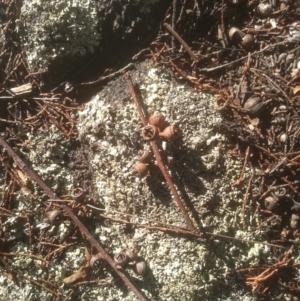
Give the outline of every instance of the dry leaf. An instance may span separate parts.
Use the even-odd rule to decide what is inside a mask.
[[[297,87],[293,87],[293,94],[296,95],[300,90],[300,86],[295,86]]]
[[[77,272],[76,272],[70,276],[63,279],[63,282],[66,284],[71,284],[75,282],[80,279],[85,278],[88,273],[90,270],[91,269],[90,262],[91,255],[87,248],[85,248],[85,257],[86,259],[83,264],[85,265],[83,266],[81,266]]]
[[[91,268],[88,263],[88,265],[80,267],[79,270],[72,275],[63,279],[63,281],[65,284],[69,284],[73,283],[78,280],[86,277],[86,276]]]

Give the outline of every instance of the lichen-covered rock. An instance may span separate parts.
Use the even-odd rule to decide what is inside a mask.
[[[20,20],[18,20],[18,32],[21,37],[21,41],[27,57],[27,62],[31,71],[43,70],[47,70],[51,62],[70,63],[70,59],[77,58],[93,53],[97,49],[108,47],[120,47],[120,43],[125,40],[129,36],[135,36],[135,41],[139,40],[141,36],[157,27],[159,20],[157,17],[157,10],[164,12],[164,9],[156,8],[156,12],[150,9],[160,1],[165,9],[167,3],[163,0],[150,0],[146,1],[134,0],[72,0],[57,0],[53,1],[43,0],[25,0],[21,8]],[[63,67],[61,72],[65,72]]]
[[[241,204],[243,200],[243,193],[230,185],[239,177],[242,162],[231,158],[225,154],[221,146],[225,138],[218,131],[217,125],[221,123],[221,117],[214,109],[214,98],[210,95],[195,91],[188,87],[175,81],[166,69],[157,67],[148,62],[143,62],[131,74],[134,82],[139,85],[143,107],[149,115],[156,111],[162,112],[169,123],[175,124],[180,128],[181,136],[172,142],[157,142],[182,199],[191,205],[196,214],[191,214],[192,219],[199,222],[208,231],[232,236],[235,232],[240,238],[261,240],[260,232],[251,233],[252,237],[242,230]],[[90,162],[97,195],[95,207],[105,208],[108,215],[113,214],[124,219],[121,213],[130,214],[128,218],[133,223],[146,223],[146,219],[152,219],[163,223],[185,227],[184,220],[160,172],[153,165],[147,177],[141,180],[135,178],[131,168],[136,161],[139,150],[150,149],[140,136],[141,123],[135,106],[129,93],[126,81],[122,77],[109,84],[87,104],[79,114],[78,128],[82,144],[91,149],[90,154]],[[247,260],[254,262],[261,254],[247,258],[251,245],[246,246],[218,240],[202,243],[196,239],[192,240],[182,237],[172,237],[160,232],[151,232],[146,229],[136,228],[130,238],[126,234],[123,226],[106,222],[104,227],[101,221],[95,223],[95,235],[113,253],[126,248],[134,248],[146,261],[151,272],[145,274],[142,288],[150,300],[185,300],[236,299],[237,285],[224,278],[226,272],[244,265]],[[118,292],[111,289],[109,299],[133,300],[132,293],[121,297]],[[104,294],[105,290],[98,287],[89,291],[89,298]],[[248,293],[243,293],[243,300],[252,300]],[[92,152],[92,146],[97,143],[97,150]]]
[[[52,59],[59,58],[69,55],[83,55],[89,52],[93,52],[100,42],[100,33],[98,29],[97,6],[95,1],[87,1],[75,0],[71,1],[61,0],[56,1],[40,0],[25,0],[21,10],[21,19],[25,27],[21,33],[23,45],[26,51],[27,57],[27,62],[31,68],[39,66],[45,68]]]
[[[205,239],[187,237],[179,233],[175,235],[139,227],[134,224],[153,224],[150,220],[185,227],[185,223],[159,170],[153,165],[148,176],[141,180],[136,179],[130,168],[136,161],[139,150],[150,147],[140,137],[141,124],[124,78],[120,77],[108,84],[82,108],[77,123],[81,144],[77,154],[84,152],[86,158],[68,157],[88,165],[91,176],[90,189],[86,189],[88,195],[86,218],[79,217],[91,231],[96,240],[100,242],[111,255],[128,248],[134,249],[147,263],[147,271],[143,277],[135,275],[131,269],[125,269],[130,279],[150,300],[182,301],[199,300],[253,300],[253,296],[234,275],[226,276],[228,272],[263,262],[272,262],[276,260],[267,246],[261,244],[245,243],[215,236],[209,233],[226,235],[240,239],[264,241],[264,232],[258,227],[260,223],[250,196],[243,213],[244,194],[251,171],[249,167],[245,169],[243,182],[240,187],[232,187],[232,183],[239,178],[243,163],[239,157],[228,156],[222,146],[227,139],[217,131],[222,118],[214,110],[213,96],[202,93],[174,80],[169,70],[146,62],[137,65],[131,73],[134,82],[139,84],[141,95],[145,110],[150,114],[156,111],[163,112],[167,121],[177,125],[181,131],[181,137],[171,142],[159,143],[161,152],[183,201],[188,205],[192,219],[206,230]],[[64,160],[66,153],[70,153],[57,129],[53,126],[46,131],[41,128],[37,133],[27,133],[26,148],[19,149],[47,184],[60,195],[72,190],[74,175]],[[63,298],[67,298],[71,288],[61,284],[62,279],[77,271],[84,256],[85,245],[80,239],[77,244],[64,250],[59,257],[53,257],[45,267],[37,259],[10,255],[6,261],[31,279],[44,279],[57,282]],[[9,301],[18,300],[53,300],[53,294],[19,277],[17,283],[5,276],[5,267],[0,265],[0,299]],[[119,282],[118,286],[102,285],[82,285],[77,288],[82,301],[99,300],[111,301],[115,300],[130,301],[137,300],[132,292]],[[45,203],[34,200],[24,191],[19,191],[13,198],[15,213],[34,212],[33,228],[43,220]],[[27,239],[20,239],[17,235],[26,228],[27,218],[9,217],[2,225],[10,237],[16,238],[12,251],[18,253],[29,253]],[[74,224],[65,219],[60,223],[49,226],[45,229],[50,237],[59,243],[74,230]],[[104,264],[99,270],[93,270],[85,280],[100,279],[113,280],[112,269]],[[97,211],[132,222],[130,227],[98,216]],[[272,296],[272,300],[290,300],[276,291]],[[34,196],[44,198],[35,184]],[[42,228],[34,228],[34,243],[39,243],[35,238]],[[299,252],[295,249],[295,262],[299,261]],[[243,218],[247,221],[248,230],[243,228]],[[82,185],[82,181],[77,181],[77,185]],[[88,209],[91,204],[93,211]]]

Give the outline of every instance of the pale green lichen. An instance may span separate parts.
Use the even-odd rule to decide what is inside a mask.
[[[46,132],[45,128],[41,128],[36,132],[33,133],[27,132],[27,140],[26,149],[29,148],[29,153],[25,150],[24,154],[30,161],[33,167],[54,192],[59,192],[61,191],[66,192],[70,192],[73,188],[73,179],[67,167],[61,167],[65,165],[64,157],[68,151],[69,142],[65,143],[61,143],[65,138],[55,125],[51,125]],[[23,151],[22,147],[20,151]]]
[[[33,132],[27,131],[18,133],[27,138],[26,143],[20,147],[21,154],[30,161],[32,167],[55,192],[64,193],[70,192],[73,188],[73,179],[69,170],[65,165],[64,157],[68,150],[69,142],[62,143],[65,138],[56,126],[50,126],[47,130],[41,128]],[[31,224],[31,233],[36,233],[38,226],[45,219],[45,197],[36,183],[32,181],[31,189],[22,188],[14,193],[12,197],[14,208],[13,212],[15,216],[7,218],[2,224],[5,229],[7,241],[15,244],[11,247],[10,251],[16,253],[21,253],[30,254],[31,252],[28,247],[28,234],[29,232],[27,220],[24,216],[25,212],[29,216],[34,214],[34,219]],[[53,279],[61,283],[65,269],[60,262],[51,262],[49,269],[45,269],[42,265],[41,261],[20,255],[16,255],[7,257],[8,263],[28,277],[33,279],[46,278],[53,273]],[[39,287],[23,279],[19,275],[19,282],[23,286],[21,291],[17,285],[6,277],[0,277],[0,300],[49,300],[53,300],[53,295]],[[46,227],[51,235],[52,238],[61,241],[69,234],[73,224],[64,223],[55,225],[50,228]],[[0,266],[0,275],[6,271],[5,267]],[[0,191],[3,187],[0,181]],[[19,241],[23,238],[26,243]],[[76,248],[76,255],[79,253]],[[72,265],[72,261],[70,261],[70,266]]]
[[[130,21],[132,25],[123,29],[124,32],[131,32],[136,23],[135,18],[139,19],[145,14],[149,14],[153,5],[159,1],[159,0],[135,0],[123,1],[115,0],[111,1],[83,0],[58,0],[54,1],[42,0],[25,0],[21,8],[20,20],[16,21],[17,30],[21,38],[22,44],[26,54],[27,63],[32,70],[43,69],[47,69],[51,62],[58,59],[69,58],[76,56],[82,56],[92,53],[100,44],[101,40],[102,26],[105,22],[106,17],[110,17],[113,11],[114,4],[127,6],[129,3],[137,7],[141,13],[140,16],[132,16]],[[124,19],[124,12],[115,11],[114,14],[116,19],[114,23],[119,25],[119,19]],[[164,0],[160,0],[163,4]],[[113,32],[113,28],[109,29]]]
[[[71,1],[63,0],[56,1],[40,0],[25,0],[21,10],[21,20],[24,26],[26,26],[26,31],[20,32],[22,40],[27,56],[27,62],[30,67],[36,67],[39,65],[44,68],[48,66],[49,62],[56,57],[61,58],[65,56],[84,55],[88,52],[93,52],[95,48],[99,45],[100,35],[98,28],[97,7],[95,1],[85,0],[86,1],[76,0]]]

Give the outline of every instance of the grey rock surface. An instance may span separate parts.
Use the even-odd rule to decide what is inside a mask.
[[[191,211],[191,216],[195,223],[199,223],[208,231],[248,239],[263,239],[260,231],[251,234],[242,230],[241,204],[244,200],[242,191],[231,186],[237,178],[242,162],[229,157],[224,152],[222,145],[226,139],[218,131],[218,127],[222,122],[220,115],[214,111],[214,100],[212,96],[195,91],[188,87],[175,81],[167,69],[153,66],[150,62],[145,62],[132,72],[133,79],[139,86],[144,108],[149,115],[156,111],[162,112],[170,123],[179,126],[182,137],[170,143],[161,142],[161,152],[168,163],[169,170],[182,198],[188,205]],[[96,207],[105,208],[106,213],[119,217],[124,217],[122,213],[131,214],[130,221],[145,224],[148,219],[163,223],[185,227],[185,223],[163,178],[154,166],[145,179],[139,180],[133,174],[132,167],[136,160],[139,150],[149,149],[149,145],[142,140],[139,133],[141,125],[135,106],[130,97],[125,79],[121,77],[109,84],[89,102],[79,114],[78,127],[82,144],[91,148],[97,142],[97,152],[90,151],[90,161],[93,172],[93,181],[97,191]],[[144,276],[140,286],[150,300],[208,300],[215,299],[224,300],[235,299],[239,294],[243,294],[243,300],[252,300],[249,294],[243,291],[236,280],[224,277],[226,273],[245,264],[256,261],[261,256],[268,257],[268,248],[261,245],[248,245],[223,241],[218,239],[208,241],[174,236],[163,233],[136,228],[132,237],[127,236],[122,225],[117,225],[107,222],[105,228],[100,222],[96,226],[96,235],[114,253],[125,248],[134,248],[149,264],[150,272]],[[91,295],[103,294],[107,289],[96,288]],[[132,300],[133,295],[114,297],[124,300]],[[249,226],[257,223],[256,218],[250,221],[246,218]]]
[[[85,213],[92,220],[93,235],[111,255],[127,248],[132,248],[146,261],[149,268],[145,276],[137,276],[131,270],[127,270],[128,275],[135,285],[151,300],[189,301],[194,300],[253,300],[253,295],[246,290],[239,278],[228,273],[235,269],[257,264],[262,260],[272,261],[268,246],[225,239],[208,235],[205,240],[150,230],[136,226],[128,229],[125,225],[101,218],[97,212],[139,224],[150,225],[154,222],[185,227],[185,223],[162,176],[155,166],[151,167],[150,174],[142,180],[137,179],[131,171],[139,150],[150,147],[140,137],[141,124],[124,79],[122,76],[108,84],[84,106],[77,116],[77,123],[81,144],[79,151],[87,154],[86,161],[80,163],[89,165],[91,181],[87,190],[88,198],[94,209]],[[158,110],[164,113],[169,122],[178,126],[181,132],[180,138],[170,143],[161,142],[161,151],[180,195],[188,207],[192,220],[207,232],[250,240],[265,241],[262,230],[254,230],[259,223],[251,198],[247,201],[245,218],[248,228],[243,229],[242,206],[246,184],[251,172],[246,168],[244,184],[238,188],[232,187],[232,183],[238,179],[242,164],[240,158],[227,155],[223,146],[227,139],[217,131],[222,122],[221,116],[214,109],[214,100],[212,96],[193,90],[188,86],[175,80],[169,70],[146,61],[136,66],[136,70],[131,72],[134,82],[138,84],[145,110],[150,114]],[[32,162],[35,169],[52,188],[63,193],[73,190],[76,174],[62,159],[69,151],[60,134],[54,127],[46,131],[29,135],[28,146],[33,153],[23,155]],[[70,293],[71,287],[61,283],[63,279],[77,271],[84,258],[85,245],[75,245],[66,249],[60,260],[51,260],[49,267],[43,267],[38,260],[21,256],[7,258],[8,263],[26,275],[34,278],[45,277],[58,283],[63,297]],[[3,274],[4,269],[0,265],[0,298],[7,300],[53,300],[53,295],[24,280],[20,279],[21,291],[18,285]],[[76,290],[82,300],[137,300],[120,280],[115,287],[104,284],[78,286]],[[38,205],[24,190],[14,195],[12,202],[16,202],[15,210],[20,214],[25,210],[35,210],[37,219],[33,226],[41,225],[44,217],[44,206]],[[64,222],[46,228],[48,234],[60,242],[74,227],[72,223]],[[26,220],[11,218],[6,223],[13,239],[26,225]],[[105,265],[90,273],[89,279],[99,278],[113,281],[111,269]],[[13,252],[30,253],[26,239],[15,243]],[[271,300],[288,300],[288,296],[274,291]],[[37,189],[34,197],[44,199],[43,194]]]
[[[172,142],[160,142],[160,149],[169,171],[195,225],[212,234],[200,239],[150,230],[136,226],[130,227],[101,218],[97,212],[139,224],[150,225],[154,222],[182,227],[187,226],[159,170],[152,164],[148,177],[141,180],[135,177],[132,168],[137,159],[139,150],[150,148],[140,137],[141,124],[126,83],[122,76],[110,82],[91,99],[86,99],[86,103],[76,117],[80,143],[78,152],[86,155],[82,160],[89,168],[89,180],[84,183],[77,181],[82,171],[63,161],[70,152],[70,145],[64,141],[63,135],[54,127],[27,134],[27,146],[31,151],[22,153],[32,164],[32,166],[52,189],[66,195],[77,185],[84,186],[94,210],[87,210],[86,217],[93,221],[92,233],[111,255],[127,248],[132,248],[147,261],[148,271],[144,276],[137,276],[130,270],[126,271],[132,282],[151,300],[189,301],[194,300],[253,300],[253,294],[245,288],[240,278],[229,274],[236,269],[256,264],[262,260],[271,262],[277,259],[270,256],[269,246],[224,239],[214,235],[220,234],[247,240],[265,241],[264,232],[256,229],[260,223],[253,199],[249,198],[246,207],[246,217],[241,214],[247,182],[252,171],[246,167],[244,183],[237,188],[232,185],[239,177],[243,162],[240,158],[228,155],[224,146],[229,141],[218,131],[222,124],[222,117],[214,110],[214,97],[192,89],[185,83],[176,81],[171,71],[147,61],[137,65],[131,73],[134,82],[138,84],[145,111],[150,115],[155,111],[161,111],[170,123],[177,125],[181,133],[180,137]],[[121,40],[125,39],[139,27],[147,31],[146,27],[140,26],[153,7],[161,1],[116,0],[106,1],[61,1],[25,0],[20,17],[20,29],[29,65],[32,70],[45,69],[55,60],[69,60],[69,56],[80,56],[102,47],[104,33],[102,25],[106,24]],[[85,245],[74,245],[63,253],[62,260],[52,260],[50,266],[44,267],[39,260],[20,256],[7,258],[8,263],[25,275],[35,279],[44,278],[57,281],[63,300],[71,291],[71,287],[63,284],[62,280],[76,271],[84,258]],[[0,265],[0,300],[54,300],[53,295],[23,279],[17,284],[4,274],[5,269]],[[128,301],[137,300],[120,280],[115,287],[104,284],[78,286],[74,301],[79,295],[82,300]],[[45,217],[45,207],[39,200],[45,200],[45,195],[33,184],[34,196],[23,190],[13,195],[16,213],[35,212],[36,216],[33,226],[40,227]],[[12,252],[29,253],[26,232],[26,219],[8,218],[4,226],[12,239],[17,241],[12,248]],[[74,225],[69,221],[46,227],[48,234],[59,241],[69,234]],[[116,280],[109,267],[103,266],[89,274],[90,279],[99,278],[109,280]],[[287,295],[279,293],[275,290],[269,300],[289,300]],[[139,13],[133,23],[129,12],[132,8]],[[0,169],[0,191],[3,186],[3,176]],[[156,26],[153,18],[149,24],[151,31]],[[248,227],[243,229],[243,217]],[[293,260],[298,260],[297,250]]]
[[[80,61],[83,57],[87,57],[96,51],[100,51],[104,48],[116,47],[120,47],[124,40],[134,36],[135,43],[138,43],[144,35],[148,35],[158,26],[157,11],[166,7],[166,1],[161,1],[162,6],[157,5],[159,0],[140,1],[136,0],[108,0],[104,1],[94,0],[84,0],[86,1],[75,0],[71,1],[67,0],[52,1],[42,0],[25,0],[21,8],[20,18],[18,28],[18,32],[21,37],[22,44],[26,54],[29,67],[32,72],[48,70],[50,64],[60,69],[60,73],[65,72],[64,65],[76,64],[75,61]]]

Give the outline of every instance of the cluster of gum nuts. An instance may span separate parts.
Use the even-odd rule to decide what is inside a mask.
[[[165,116],[160,112],[156,111],[153,115],[150,116],[148,122],[149,124],[141,129],[141,134],[142,138],[146,141],[155,141],[159,139],[170,141],[175,140],[178,136],[178,131],[175,125],[169,125],[165,120]],[[136,176],[140,178],[144,177],[148,174],[149,168],[149,164],[152,160],[152,154],[147,150],[142,150],[139,154],[138,162],[133,166],[133,170]]]
[[[121,270],[122,269],[126,267],[130,267],[137,275],[144,275],[147,269],[147,267],[146,262],[139,257],[132,249],[128,249],[124,251],[122,251],[114,255],[114,260],[116,268]],[[102,257],[100,253],[99,253],[95,255],[90,259],[90,266],[95,268],[99,267],[101,263]],[[134,263],[130,265],[129,265],[132,261]]]

